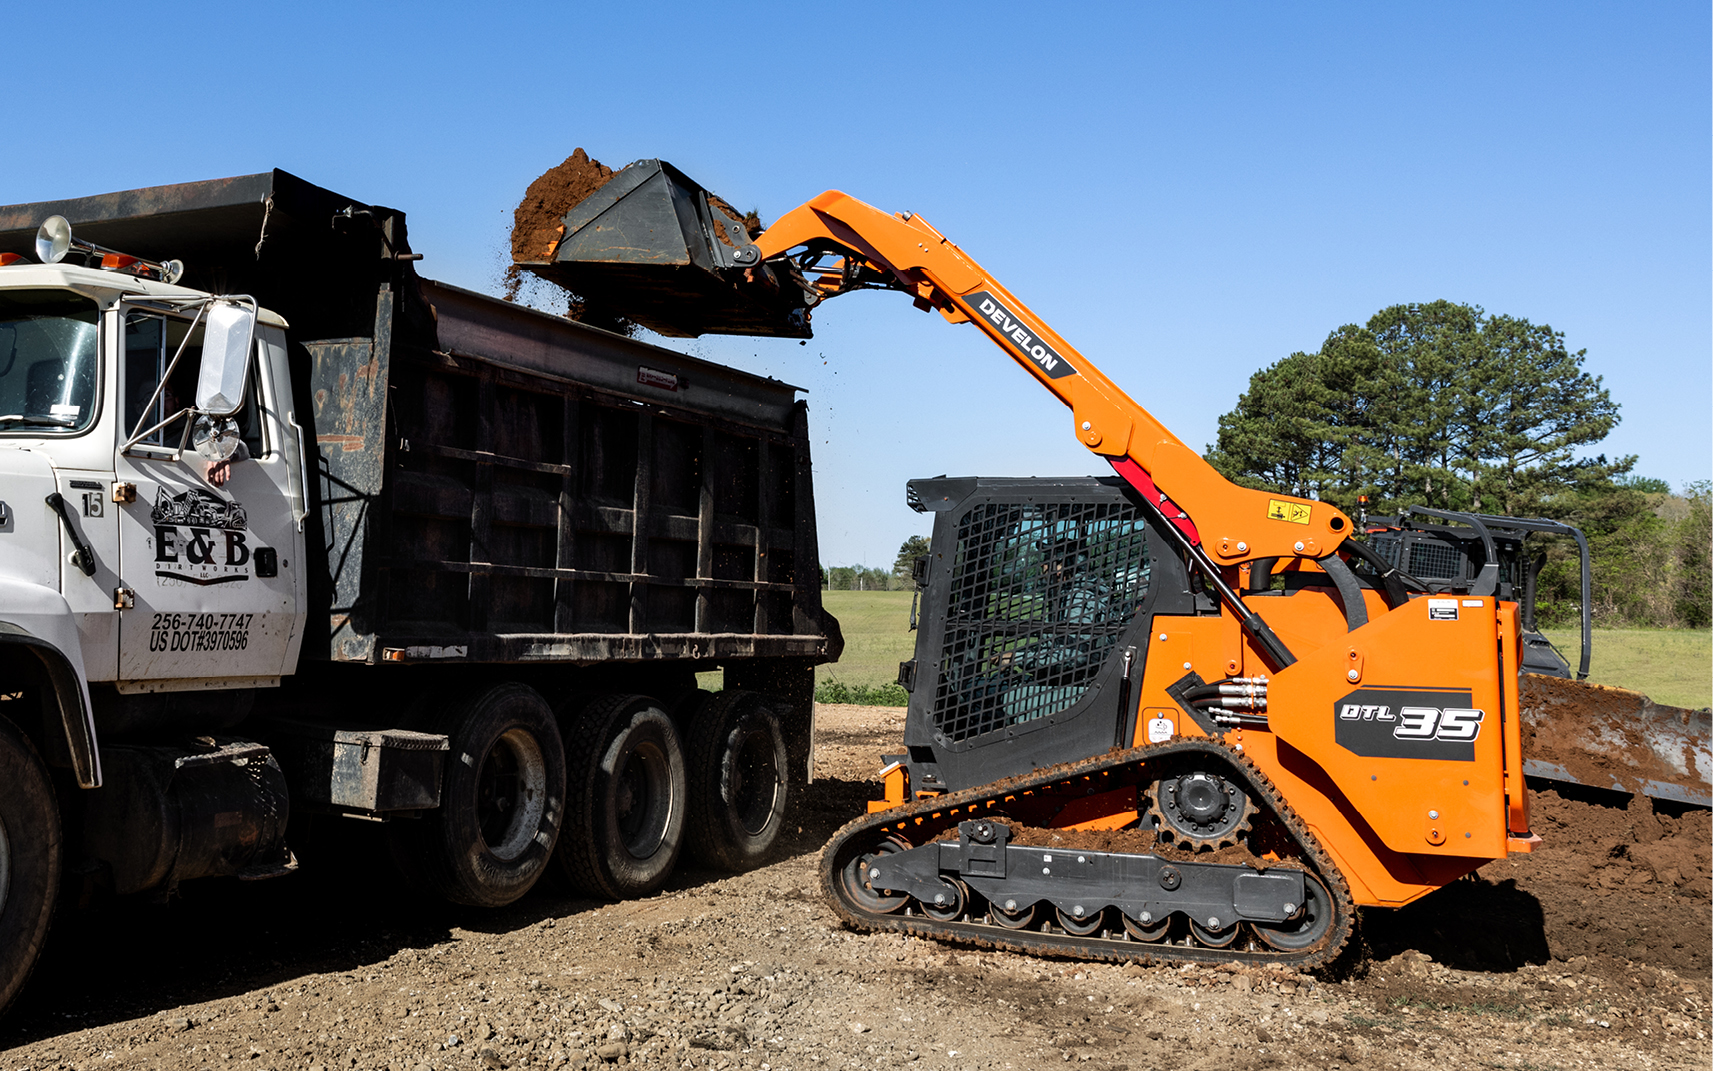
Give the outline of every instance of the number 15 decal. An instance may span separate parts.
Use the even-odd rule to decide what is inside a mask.
[[[1478,737],[1485,711],[1478,709],[1405,706],[1400,711],[1398,724],[1394,728],[1393,737],[1399,739],[1435,740],[1461,742],[1472,742]]]

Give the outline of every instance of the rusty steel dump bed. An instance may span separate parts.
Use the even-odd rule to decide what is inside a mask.
[[[279,170],[255,175],[0,209],[0,250],[33,256],[35,228],[50,214],[65,215],[81,239],[143,257],[183,259],[186,287],[252,295],[290,322],[298,420],[305,425],[315,509],[311,515],[312,601],[304,658],[363,663],[458,661],[591,663],[672,659],[707,663],[778,656],[826,662],[838,655],[837,624],[822,614],[806,407],[791,386],[418,276],[401,211],[353,201]]]

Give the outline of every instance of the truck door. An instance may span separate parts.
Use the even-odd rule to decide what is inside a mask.
[[[221,483],[211,477],[209,460],[193,449],[183,415],[117,456],[117,480],[135,486],[130,500],[119,505],[120,573],[135,603],[121,614],[118,675],[121,682],[221,682],[228,687],[270,683],[291,667],[301,635],[304,594],[291,497],[293,479],[280,413],[289,410],[289,386],[284,382],[283,346],[254,346],[270,360],[252,360],[244,404],[235,417],[242,442]],[[200,365],[202,328],[192,317],[128,307],[124,312],[121,382],[122,442],[192,404]]]

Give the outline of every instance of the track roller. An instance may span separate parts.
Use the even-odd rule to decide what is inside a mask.
[[[1008,900],[1003,905],[999,903],[990,903],[990,918],[996,926],[1011,930],[1023,930],[1032,928],[1036,920],[1038,912],[1035,904],[1023,905],[1014,900]]]
[[[937,894],[932,900],[922,899],[921,904],[924,914],[933,919],[940,921],[955,921],[963,915],[970,901],[970,891],[965,883],[957,879],[944,879],[945,892]]]
[[[1121,923],[1126,933],[1136,940],[1146,943],[1159,943],[1166,939],[1170,931],[1170,916],[1155,918],[1151,916],[1146,922],[1121,913]]]
[[[1062,908],[1056,909],[1056,922],[1068,934],[1076,936],[1091,936],[1100,932],[1103,926],[1105,913],[1103,909],[1097,908],[1090,910],[1079,904],[1068,910]]]

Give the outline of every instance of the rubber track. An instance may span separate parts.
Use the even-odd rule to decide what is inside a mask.
[[[869,932],[896,932],[974,947],[1038,955],[1112,962],[1280,964],[1302,969],[1326,963],[1338,955],[1349,938],[1355,909],[1347,883],[1322,847],[1264,774],[1243,754],[1213,740],[1182,739],[1105,754],[954,793],[924,799],[855,819],[836,832],[822,851],[820,865],[823,891],[844,924]],[[1121,938],[1082,937],[1031,930],[1010,930],[983,921],[938,922],[925,916],[869,912],[846,898],[841,875],[848,848],[860,854],[887,833],[903,836],[913,847],[930,842],[960,821],[986,814],[1006,814],[1006,798],[1061,787],[1069,790],[1073,781],[1134,770],[1159,760],[1208,754],[1230,765],[1248,781],[1262,810],[1269,811],[1296,840],[1304,859],[1327,887],[1337,908],[1333,924],[1319,945],[1296,951],[1217,949],[1197,945],[1157,944]]]

